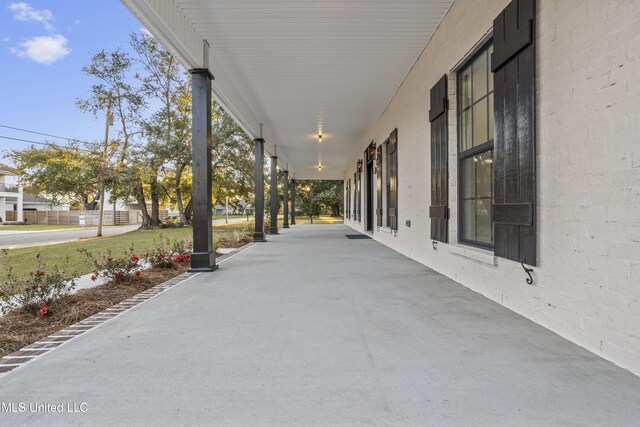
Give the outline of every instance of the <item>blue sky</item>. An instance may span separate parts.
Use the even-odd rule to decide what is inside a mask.
[[[101,139],[104,132],[104,122],[80,111],[75,106],[76,99],[86,97],[93,80],[81,72],[82,66],[89,63],[92,55],[101,49],[114,50],[119,47],[129,50],[128,39],[130,32],[141,32],[142,26],[119,0],[72,0],[10,1],[0,0],[0,125],[24,128],[40,132],[92,141]],[[27,133],[23,133],[0,127],[0,135],[39,141],[48,140],[63,144],[63,141]],[[18,143],[0,138],[0,162],[9,163],[2,150],[28,147],[27,143]]]

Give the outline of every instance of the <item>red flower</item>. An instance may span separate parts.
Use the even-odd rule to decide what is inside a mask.
[[[114,259],[112,257],[108,257],[107,259],[108,261],[112,261]]]
[[[41,309],[39,310],[40,314],[44,316],[45,315],[49,312],[48,311],[46,306],[46,302],[42,302],[41,305]]]
[[[188,261],[189,260],[191,259],[191,255],[190,254],[186,254],[185,257]]]
[[[138,278],[141,274],[141,271],[136,271],[135,274]]]
[[[92,275],[91,278],[92,281],[95,281],[96,280],[96,276],[94,275]]]
[[[121,279],[122,277],[121,273],[116,273],[115,278],[117,280]]]
[[[146,257],[150,257],[148,256],[150,255],[148,251],[146,254]]]
[[[139,261],[140,258],[137,256],[134,255],[130,257],[131,261],[135,261],[135,262]]]

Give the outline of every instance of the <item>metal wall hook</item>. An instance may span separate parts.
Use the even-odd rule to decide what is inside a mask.
[[[434,240],[433,242],[432,240],[432,244],[433,250],[437,250],[437,246],[438,242]]]
[[[528,276],[526,279],[526,283],[530,285],[533,285],[533,280],[531,272],[533,272],[533,269],[531,268],[527,268],[524,264],[526,263],[526,259],[524,259],[521,261],[521,265],[525,272]]]

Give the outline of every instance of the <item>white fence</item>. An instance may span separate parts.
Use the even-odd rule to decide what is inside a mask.
[[[23,211],[24,215],[24,219],[27,223],[34,224],[59,225],[79,225],[79,217],[84,216],[86,226],[97,226],[99,219],[99,211]],[[140,211],[115,211],[115,223],[114,220],[114,211],[104,211],[104,225],[115,225],[138,224],[142,222],[142,216]],[[7,211],[4,221],[16,221],[16,211]]]

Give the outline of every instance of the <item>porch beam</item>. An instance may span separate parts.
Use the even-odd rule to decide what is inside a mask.
[[[255,217],[254,242],[264,242],[266,241],[264,233],[264,139],[260,138],[254,139],[255,157],[254,186],[255,185],[254,207]]]
[[[211,118],[211,100],[212,88],[211,83],[213,76],[207,68],[189,69],[192,79],[192,147],[193,181],[192,188],[193,210],[193,253],[191,257],[191,272],[210,272],[217,269],[213,247],[212,224],[212,143]]]
[[[289,213],[289,209],[288,204],[289,200],[289,188],[288,169],[283,172],[284,176],[283,191],[283,211],[284,217],[283,228],[288,230],[289,226],[289,221],[288,217]]]
[[[271,201],[270,212],[270,234],[275,235],[279,234],[278,232],[277,215],[278,211],[277,188],[277,160],[278,160],[277,156],[271,156],[271,186],[270,197]]]

